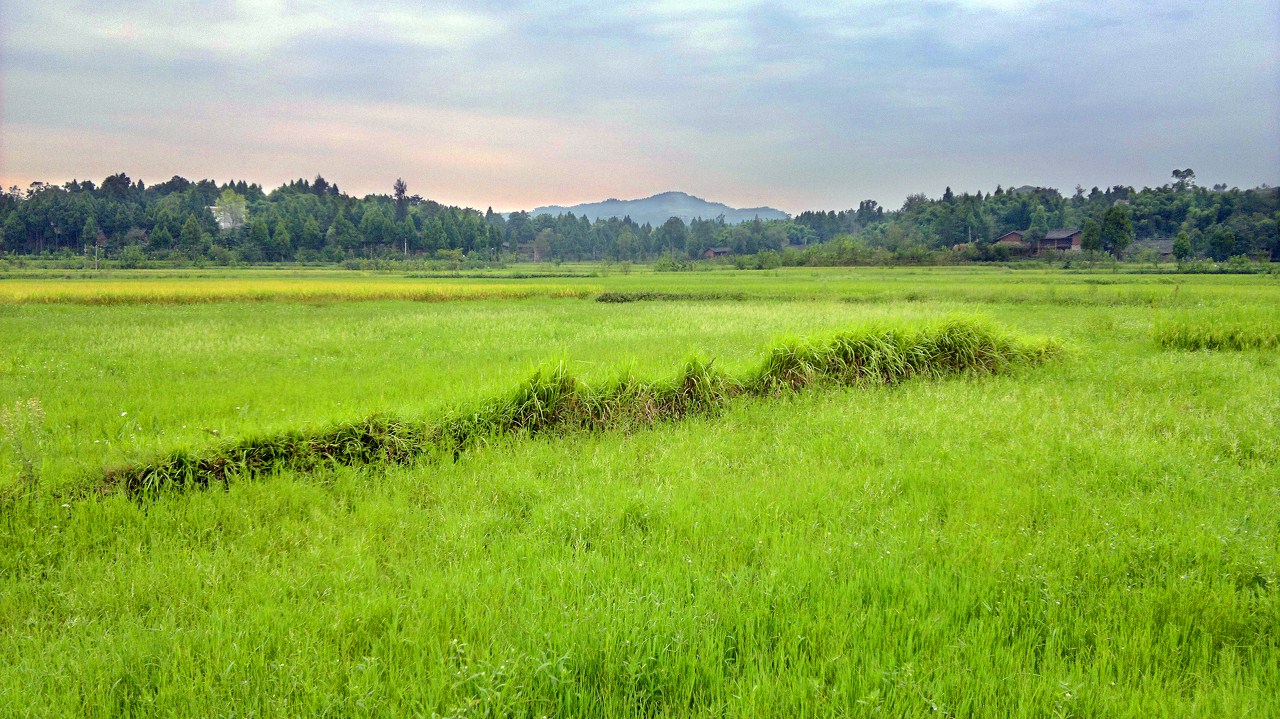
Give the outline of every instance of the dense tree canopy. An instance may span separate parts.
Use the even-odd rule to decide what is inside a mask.
[[[350,258],[428,256],[440,253],[484,259],[521,255],[550,260],[648,260],[663,256],[679,259],[699,257],[715,246],[739,256],[809,246],[812,256],[859,263],[870,257],[910,262],[944,250],[962,249],[975,259],[1003,259],[993,241],[1010,230],[1025,231],[1031,244],[1057,228],[1082,228],[1084,248],[1121,254],[1133,240],[1178,238],[1177,250],[1184,258],[1205,257],[1220,260],[1237,255],[1280,259],[1280,190],[1266,186],[1248,190],[1199,187],[1190,168],[1174,171],[1170,184],[1141,190],[1120,186],[1086,192],[1078,186],[1069,198],[1054,189],[1025,186],[971,194],[946,189],[938,200],[919,194],[909,196],[899,210],[887,210],[871,199],[844,211],[805,211],[791,220],[753,221],[731,226],[720,219],[669,220],[656,227],[623,218],[590,221],[584,217],[496,213],[443,205],[409,193],[406,183],[398,178],[387,195],[349,196],[322,177],[295,180],[268,192],[256,184],[175,178],[149,187],[119,172],[96,183],[76,180],[60,186],[39,183],[0,194],[0,252],[25,255],[73,255],[104,239],[109,256],[133,247],[131,257],[226,261],[338,261]]]

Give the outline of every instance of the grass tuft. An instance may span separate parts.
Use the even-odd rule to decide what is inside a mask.
[[[144,496],[166,489],[198,488],[280,471],[312,471],[326,467],[409,463],[423,456],[458,457],[466,450],[502,437],[558,431],[592,431],[635,428],[718,410],[738,396],[767,397],[798,392],[813,385],[853,386],[891,384],[916,378],[935,380],[950,376],[995,374],[1050,360],[1061,352],[1057,342],[1014,339],[973,320],[953,320],[917,331],[880,328],[839,334],[823,344],[789,340],[770,350],[759,367],[738,379],[718,370],[712,362],[689,359],[674,378],[655,382],[630,376],[593,388],[570,374],[563,363],[535,373],[509,393],[451,411],[435,423],[379,415],[310,432],[296,431],[223,443],[196,454],[180,448],[156,460],[106,471],[100,489]]]
[[[1216,350],[1239,351],[1259,349],[1274,349],[1280,347],[1280,324],[1275,316],[1236,313],[1234,317],[1221,317],[1212,322],[1199,318],[1180,316],[1158,327],[1155,333],[1156,342],[1161,348],[1169,350]]]

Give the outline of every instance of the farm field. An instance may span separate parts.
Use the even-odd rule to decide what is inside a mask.
[[[454,278],[311,271],[118,272],[88,279],[34,274],[0,280],[0,401],[7,409],[0,464],[0,716],[1271,716],[1280,713],[1280,291],[1278,276],[1191,276],[958,268],[606,273],[587,265]],[[492,437],[451,460],[274,473],[217,487],[135,497],[97,491],[105,471],[181,450],[381,415],[426,420],[507,392],[535,370],[557,362],[586,381],[672,377],[691,355],[735,376],[760,364],[769,349],[790,338],[824,339],[849,328],[916,328],[969,316],[1030,341],[1052,337],[1064,348],[1053,361],[996,375],[910,380],[890,386],[825,387],[731,401],[723,410],[637,428]]]

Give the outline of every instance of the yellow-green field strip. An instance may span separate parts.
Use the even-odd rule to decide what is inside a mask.
[[[64,282],[53,280],[7,280],[0,283],[0,304],[77,304],[100,305],[131,304],[186,304],[238,302],[336,302],[390,300],[433,302],[470,300],[541,298],[590,298],[602,292],[599,286],[552,283],[519,283],[415,281],[411,280],[377,281],[314,279],[301,280],[223,279],[212,281],[173,279],[107,280]]]

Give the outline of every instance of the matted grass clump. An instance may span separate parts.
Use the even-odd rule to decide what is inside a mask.
[[[1161,325],[1155,332],[1156,343],[1162,348],[1173,350],[1217,350],[1236,351],[1280,348],[1280,317],[1274,316],[1266,317],[1255,314],[1238,314],[1234,316],[1222,317],[1211,321],[1202,318],[1180,317]]]
[[[671,292],[663,291],[634,291],[630,292],[616,291],[600,293],[596,298],[597,303],[624,303],[658,301],[743,301],[747,299],[747,293],[739,291]]]
[[[952,320],[919,330],[874,329],[839,334],[824,343],[786,342],[772,349],[758,368],[734,378],[709,363],[690,359],[673,379],[653,381],[630,376],[594,387],[569,374],[563,363],[549,370],[538,371],[510,393],[450,412],[437,421],[410,420],[381,415],[311,431],[297,431],[227,442],[197,453],[179,449],[157,460],[106,471],[104,489],[139,495],[170,488],[197,487],[275,471],[309,471],[324,467],[383,463],[404,464],[424,456],[457,457],[463,450],[499,437],[553,431],[625,429],[717,410],[735,397],[763,397],[796,392],[813,385],[884,385],[914,378],[937,379],[949,376],[994,374],[1045,361],[1061,352],[1057,342],[1017,339],[972,320]]]

